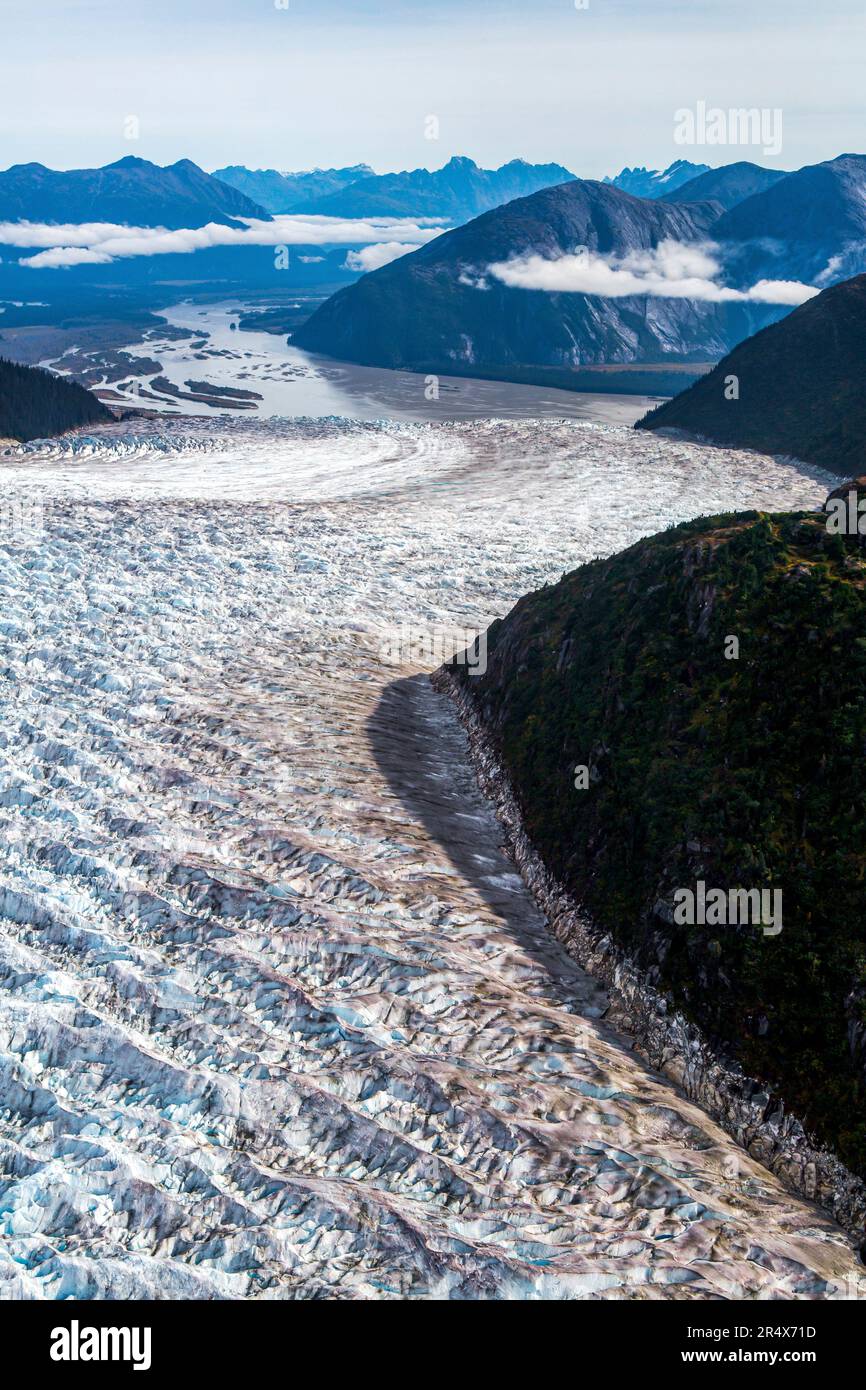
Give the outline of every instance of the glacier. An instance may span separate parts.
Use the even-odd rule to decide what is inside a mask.
[[[41,532],[4,531],[0,550],[0,1299],[785,1298],[841,1297],[861,1268],[845,1235],[816,1208],[793,1196],[606,1024],[604,991],[564,953],[501,847],[501,830],[473,778],[461,725],[422,667],[383,660],[383,638],[398,628],[483,628],[522,595],[582,562],[703,511],[819,505],[829,480],[780,461],[648,436],[613,426],[552,419],[401,424],[381,420],[139,420],[0,453],[3,500],[39,499]]]

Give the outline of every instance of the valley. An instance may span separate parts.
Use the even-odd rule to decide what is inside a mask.
[[[866,1298],[866,795],[858,777],[866,742],[866,555],[858,523],[866,501],[866,156],[858,150],[865,23],[857,0],[650,5],[466,0],[121,6],[8,0],[3,15],[0,200],[0,1296],[38,1360],[218,1381],[232,1353],[288,1340],[283,1305],[444,1302],[567,1302],[578,1334],[620,1379],[663,1377],[690,1361],[810,1363],[825,1380],[849,1378],[863,1337],[836,1305]]]
[[[361,419],[434,420],[446,418],[549,416],[632,424],[655,403],[645,390],[655,384],[653,376],[643,374],[632,389],[630,376],[619,382],[622,394],[611,395],[602,376],[586,378],[586,391],[578,393],[557,386],[499,383],[491,380],[442,376],[432,396],[424,375],[358,366],[316,357],[290,345],[282,335],[255,328],[260,310],[234,301],[228,304],[187,302],[154,312],[155,327],[145,328],[139,342],[125,342],[122,323],[114,328],[112,347],[90,346],[86,331],[60,357],[43,359],[43,364],[75,377],[113,407],[165,414],[200,415],[203,403],[220,415],[251,408],[261,417],[337,416]],[[200,388],[193,393],[188,384],[194,374]]]
[[[424,423],[183,418],[130,421],[0,455],[4,496],[40,494],[45,523],[30,552],[9,538],[0,547],[4,596],[2,915],[0,922],[0,1140],[7,1155],[0,1282],[2,1298],[323,1299],[829,1300],[856,1296],[860,1267],[845,1235],[817,1207],[790,1193],[608,1025],[606,993],[565,954],[508,857],[490,804],[479,792],[453,708],[430,687],[428,667],[383,658],[396,630],[477,630],[574,565],[713,507],[816,506],[827,481],[768,458],[676,443],[600,422],[535,418]]]

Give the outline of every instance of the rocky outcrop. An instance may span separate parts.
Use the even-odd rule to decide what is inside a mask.
[[[487,670],[470,678],[456,663],[452,668],[484,729],[490,754],[508,778],[527,838],[550,877],[545,890],[585,968],[595,971],[613,950],[625,1017],[658,1065],[672,1065],[690,1091],[712,1104],[734,1133],[767,1148],[767,1162],[803,1170],[788,1179],[839,1210],[861,1211],[827,1155],[835,1154],[849,1172],[866,1179],[866,1085],[862,1057],[866,797],[854,752],[866,744],[866,651],[861,640],[866,599],[866,563],[856,535],[835,534],[821,513],[766,515],[745,512],[691,522],[585,566],[523,600],[487,633]]]
[[[528,836],[516,795],[466,685],[444,667],[433,676],[434,686],[452,699],[467,735],[471,756],[482,790],[492,802],[505,836],[505,845],[546,917],[551,930],[576,962],[606,987],[611,1005],[606,1019],[633,1040],[636,1049],[648,1062],[681,1087],[689,1097],[703,1106],[744,1149],[778,1176],[789,1189],[823,1206],[852,1236],[866,1253],[866,1184],[825,1147],[816,1143],[781,1098],[722,1057],[697,1025],[674,1007],[669,997],[616,941],[587,915],[546,866]],[[864,1028],[852,1024],[852,1048],[864,1049]]]

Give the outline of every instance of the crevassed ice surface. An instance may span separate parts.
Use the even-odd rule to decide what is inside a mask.
[[[523,594],[587,559],[706,510],[818,504],[827,484],[778,462],[575,423],[355,424],[337,421],[176,423],[159,435],[151,423],[10,451],[0,461],[5,528],[0,553],[0,759],[0,1297],[824,1297],[844,1291],[858,1270],[843,1234],[809,1204],[793,1198],[665,1080],[651,1073],[603,1021],[603,994],[558,947],[500,844],[499,828],[473,782],[461,729],[412,656],[382,636],[440,629],[483,626]]]

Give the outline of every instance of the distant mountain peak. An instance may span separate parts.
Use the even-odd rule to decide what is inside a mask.
[[[738,161],[706,172],[677,185],[669,191],[663,192],[662,196],[665,201],[679,202],[698,201],[715,201],[727,210],[768,189],[787,176],[787,171],[770,169],[747,161]]]
[[[316,175],[353,174],[358,176],[375,175],[375,170],[368,164],[363,162],[356,165],[340,168],[332,166],[316,166],[311,169],[297,171],[284,169],[279,171],[264,169],[248,172],[267,173],[279,172],[282,177],[291,180],[302,179]],[[232,166],[236,168],[242,168],[245,166]]]
[[[252,169],[242,165],[232,165],[214,170],[213,177],[258,203],[271,214],[292,214],[307,211],[316,200],[338,193],[351,184],[376,175],[369,165],[363,163],[344,168],[318,168],[301,171],[287,171],[274,168]]]
[[[571,179],[508,202],[436,238],[418,251],[371,273],[325,302],[293,336],[296,346],[364,364],[431,372],[472,369],[475,375],[523,372],[528,368],[566,371],[597,364],[702,360],[719,355],[770,313],[764,306],[702,304],[675,298],[655,301],[651,313],[628,297],[607,300],[578,293],[526,293],[484,273],[491,265],[531,257],[552,260],[571,257],[575,246],[613,257],[650,253],[662,243],[699,244],[707,240],[720,212],[713,204],[681,204],[636,199],[624,190],[595,181]]]
[[[692,163],[684,159],[680,159],[673,162],[664,173],[662,176],[666,178],[677,173],[682,170],[690,170],[695,167]]]
[[[267,218],[266,209],[240,192],[208,174],[187,158],[165,168],[135,155],[127,155],[105,167],[57,171],[39,165],[20,165],[0,174],[0,220],[57,223],[113,222],[120,224],[177,228],[202,226],[210,222],[237,224],[239,218]]]
[[[468,156],[454,155],[440,168],[431,170],[425,167],[356,179],[337,191],[315,199],[292,210],[342,217],[393,216],[437,217],[452,223],[464,223],[484,212],[553,185],[571,180],[574,176],[565,168],[556,164],[534,165],[522,159],[515,159],[497,169],[484,169]],[[235,184],[254,196],[255,185],[240,181]],[[228,178],[230,171],[219,171],[219,177]]]
[[[740,243],[744,249],[737,262],[736,273],[754,282],[759,279],[793,279],[822,286],[830,280],[840,281],[861,273],[865,268],[863,247],[866,242],[866,155],[845,155],[788,173],[729,209],[715,228],[716,240]]]
[[[2,173],[6,174],[47,173],[51,172],[46,165],[36,162],[28,162],[30,163],[18,164],[11,166]]]
[[[617,176],[604,178],[603,183],[619,188],[636,196],[654,199],[699,176],[710,171],[710,166],[703,164],[698,165],[686,160],[679,159],[662,171],[639,166],[632,168],[625,167]]]
[[[122,157],[102,167],[104,170],[117,169],[145,169],[152,170],[160,167],[145,159],[138,156],[130,155]]]

